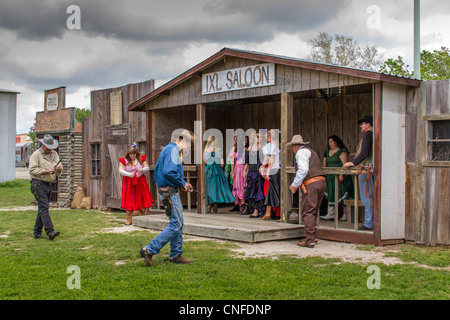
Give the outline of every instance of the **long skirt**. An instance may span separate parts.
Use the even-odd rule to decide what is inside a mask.
[[[206,185],[207,205],[214,203],[234,203],[235,199],[232,194],[225,176],[224,172],[219,164],[214,163],[206,165],[205,171],[206,175]]]
[[[240,200],[245,198],[245,192],[247,184],[246,180],[244,177],[244,170],[245,166],[242,164],[236,164],[235,168],[234,169],[234,174],[233,189],[232,193],[235,199],[235,204],[240,204]]]
[[[261,215],[265,210],[264,199],[265,201],[264,192],[264,178],[260,175],[258,171],[249,171],[247,177],[247,185],[245,193],[245,198],[248,205],[251,213],[256,209],[258,209]]]
[[[279,207],[280,205],[280,170],[277,170],[277,173],[270,175],[270,177],[268,189],[264,204],[273,207]]]
[[[145,175],[141,175],[141,176],[137,178],[123,177],[122,186],[122,197],[121,208],[127,211],[135,211],[140,210],[151,207],[154,201],[151,196],[148,185]]]
[[[351,176],[349,175],[344,175],[344,179],[343,183],[338,182],[338,204],[342,203],[346,199],[353,199],[354,195],[354,189]],[[326,188],[324,196],[330,206],[335,204],[335,175],[326,175]]]

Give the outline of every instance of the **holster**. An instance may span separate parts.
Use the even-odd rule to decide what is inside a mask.
[[[162,199],[162,202],[164,206],[166,216],[170,218],[172,214],[171,211],[171,205],[172,203],[169,197],[177,192],[178,192],[175,188],[165,187],[161,188],[158,188],[158,192]]]
[[[38,189],[38,185],[35,183],[31,182],[30,188],[31,192],[36,200],[37,201],[39,201]]]

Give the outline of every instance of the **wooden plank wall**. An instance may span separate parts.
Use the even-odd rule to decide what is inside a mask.
[[[361,138],[360,130],[357,121],[367,114],[372,114],[372,93],[363,93],[331,97],[327,105],[323,98],[302,99],[294,100],[293,134],[301,134],[305,140],[310,141],[310,146],[322,157],[328,146],[328,137],[335,134],[341,138],[351,153],[355,153],[358,144]],[[245,131],[251,128],[258,130],[262,128],[269,129],[280,129],[280,102],[266,102],[264,103],[246,104],[234,107],[216,107],[206,106],[206,130],[213,128],[219,129],[225,139],[226,129],[236,129],[240,128]],[[194,131],[195,111],[195,106],[184,106],[167,109],[154,110],[154,122],[153,154],[151,164],[155,164],[160,152],[169,142],[171,133],[176,129],[182,128]]]
[[[287,92],[288,93],[319,89],[341,87],[371,83],[377,81],[345,75],[341,75],[333,73],[281,65],[276,64],[276,85],[250,89],[225,92],[216,94],[202,95],[202,84],[201,77],[193,77],[171,89],[169,93],[157,97],[146,105],[146,110],[151,110],[203,103],[207,104],[222,101],[227,101],[266,96],[279,94]],[[261,61],[229,57],[227,57],[223,60],[218,62],[209,68],[202,72],[207,73],[259,64]]]
[[[357,122],[362,117],[367,114],[372,114],[372,93],[361,93],[330,97],[328,103],[322,98],[300,99],[294,100],[293,134],[302,134],[304,141],[310,141],[310,147],[316,151],[321,158],[328,147],[328,137],[332,135],[338,135],[342,140],[351,153],[355,153],[361,136],[359,126]],[[207,105],[207,128],[210,127],[209,119],[218,119],[223,123],[230,124],[233,129],[241,128],[245,131],[251,128],[258,130],[262,128],[271,129],[280,129],[280,102],[267,102],[263,103],[249,104],[233,107],[228,116],[221,114],[219,109],[214,117],[208,117],[208,113],[213,113]],[[227,108],[219,108],[223,110],[227,112]],[[222,128],[218,124],[217,128]]]
[[[428,245],[450,245],[450,166],[446,165],[435,166],[427,161],[426,142],[427,128],[428,124],[424,117],[437,115],[450,114],[450,79],[440,81],[424,81],[419,89],[408,89],[407,93],[406,136],[406,159],[407,163],[406,176],[406,205],[405,209],[406,219],[405,236],[407,241],[413,241],[417,243]]]

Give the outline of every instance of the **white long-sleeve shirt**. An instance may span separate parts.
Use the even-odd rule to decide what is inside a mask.
[[[297,152],[295,156],[295,158],[298,168],[296,174],[296,175],[292,184],[293,187],[298,188],[302,183],[309,171],[309,160],[311,156],[311,152],[307,149],[301,147]]]

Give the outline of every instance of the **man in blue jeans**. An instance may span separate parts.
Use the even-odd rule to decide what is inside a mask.
[[[373,117],[368,115],[367,115],[358,121],[361,130],[364,134],[362,139],[358,146],[357,155],[353,161],[345,163],[343,167],[347,168],[359,165],[368,166],[373,164],[372,144],[373,142]],[[362,202],[365,208],[365,220],[363,225],[358,230],[373,230],[374,224],[374,179],[372,173],[369,177],[369,181],[366,181],[365,176],[361,174],[358,177],[360,196]]]
[[[182,251],[183,237],[182,233],[183,225],[183,208],[178,189],[183,188],[187,191],[192,192],[192,186],[184,180],[184,173],[182,163],[182,150],[188,148],[194,137],[193,133],[185,130],[180,134],[176,134],[172,135],[172,141],[164,148],[159,156],[155,169],[153,177],[158,188],[160,199],[163,199],[162,193],[170,202],[171,207],[169,223],[167,227],[146,246],[140,250],[140,254],[145,260],[146,265],[151,267],[151,261],[153,256],[159,253],[162,248],[170,241],[170,262],[180,264],[188,264],[192,262],[182,257]]]

